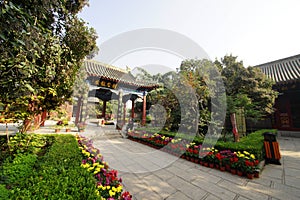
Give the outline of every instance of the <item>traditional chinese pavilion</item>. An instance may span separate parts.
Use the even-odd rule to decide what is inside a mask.
[[[261,68],[262,72],[276,82],[274,89],[279,92],[278,98],[276,99],[275,106],[275,111],[272,122],[272,126],[277,129],[288,134],[299,134],[300,128],[300,54],[293,56],[258,65]]]
[[[146,94],[153,89],[159,86],[152,82],[138,80],[128,71],[106,64],[95,61],[89,60],[84,61],[84,66],[88,76],[87,81],[90,85],[90,89],[88,97],[95,97],[103,101],[103,106],[102,115],[103,119],[106,115],[106,103],[111,100],[118,100],[117,124],[117,128],[121,128],[125,122],[126,102],[131,99],[132,105],[131,117],[133,120],[134,116],[135,100],[140,97],[143,101],[142,120],[142,124],[145,124],[146,120]]]

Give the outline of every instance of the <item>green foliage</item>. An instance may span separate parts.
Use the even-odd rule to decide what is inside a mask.
[[[91,174],[85,169],[80,166],[82,158],[77,142],[74,136],[70,135],[56,135],[49,138],[55,137],[54,142],[47,152],[37,160],[30,171],[26,176],[19,177],[15,179],[14,186],[7,190],[0,185],[0,192],[3,188],[3,195],[7,194],[8,190],[10,199],[18,199],[21,197],[23,199],[87,199],[94,200],[99,198],[95,192],[96,188],[96,181],[92,174]],[[11,163],[9,169],[14,169],[19,170],[21,169]],[[26,161],[25,157],[37,157],[34,155],[22,155],[21,157]]]
[[[228,106],[227,107],[228,114],[235,113],[237,108],[243,108],[245,112],[246,117],[255,121],[261,119],[267,115],[273,113],[273,107],[277,93],[272,88],[274,82],[270,79],[265,76],[260,69],[255,67],[251,67],[245,68],[242,61],[237,61],[237,57],[231,56],[225,56],[219,61],[214,62],[219,68],[221,71],[223,77],[224,75],[224,82],[226,87],[227,101]]]
[[[6,118],[19,119],[23,120],[30,119],[36,114],[43,112],[45,110],[53,110],[71,97],[72,93],[72,88],[76,74],[85,56],[96,49],[96,34],[94,29],[87,27],[83,21],[75,15],[87,4],[87,0],[73,1],[62,1],[58,0],[48,1],[44,0],[40,1],[22,1],[12,0],[12,1],[0,1],[0,27],[2,27],[0,31],[0,83],[1,87],[0,94],[0,113]]]
[[[19,154],[14,158],[12,163],[8,162],[9,160],[6,161],[3,165],[3,172],[4,179],[6,179],[5,183],[8,184],[17,184],[24,181],[31,175],[33,168],[34,165],[37,159],[37,156],[33,154],[29,154],[25,155],[21,154]]]
[[[17,133],[15,136],[11,137],[8,146],[11,153],[11,154],[15,155],[20,153],[24,153],[37,154],[42,152],[42,151],[46,149],[44,148],[51,145],[53,138],[53,137],[46,136],[42,135],[34,134],[27,134]]]
[[[7,200],[5,199],[9,199],[9,195],[10,195],[8,190],[6,189],[5,185],[1,184],[0,185],[0,199]]]
[[[210,105],[212,96],[213,98],[216,94],[216,85],[218,81],[218,76],[215,74],[219,72],[215,69],[214,64],[210,61],[205,59],[201,60],[189,59],[191,60],[186,60],[181,63],[180,69],[177,73],[171,72],[161,75],[159,74],[152,76],[152,81],[158,81],[162,86],[161,88],[151,91],[147,96],[147,102],[153,105],[156,104],[163,106],[166,111],[166,122],[164,128],[167,130],[175,131],[184,127],[184,132],[190,132],[190,130],[197,130],[199,127],[199,133],[205,136],[208,124],[220,123],[216,121],[213,122],[211,118],[211,108],[219,105]],[[144,71],[142,71],[144,74],[144,79],[149,80],[151,75]],[[186,98],[187,94],[191,98]],[[194,116],[199,116],[199,119],[198,119]],[[190,100],[194,97],[194,101]],[[180,109],[184,107],[184,111]],[[217,115],[220,113],[215,113],[213,114]],[[185,114],[181,115],[183,111]]]

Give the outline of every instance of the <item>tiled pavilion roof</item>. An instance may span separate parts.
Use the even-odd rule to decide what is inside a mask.
[[[121,85],[126,85],[135,87],[140,88],[145,88],[150,89],[154,88],[158,86],[156,83],[145,81],[136,80],[134,76],[132,74],[125,70],[106,64],[95,61],[90,60],[86,60],[85,62],[84,60],[84,65],[87,72],[88,76],[101,78],[119,83],[123,84]]]
[[[284,84],[296,82],[300,81],[300,54],[293,56],[274,61],[259,65],[256,67],[260,67],[263,73],[265,74],[273,80],[279,85]]]

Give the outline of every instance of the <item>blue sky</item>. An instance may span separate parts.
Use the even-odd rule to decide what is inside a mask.
[[[99,46],[104,42],[117,35],[125,32],[143,28],[155,28],[171,30],[184,35],[191,39],[203,48],[211,59],[220,58],[227,54],[232,54],[243,60],[245,65],[255,65],[298,54],[300,53],[300,27],[299,23],[300,15],[300,0],[180,0],[90,0],[90,6],[83,9],[79,16],[89,23],[89,25],[95,28],[99,36],[97,43]],[[123,68],[126,66],[134,67],[142,65],[155,64],[164,65],[173,68],[178,67],[182,59],[175,56],[164,53],[152,51],[146,51],[130,54],[110,64]],[[94,60],[99,60],[98,55]]]

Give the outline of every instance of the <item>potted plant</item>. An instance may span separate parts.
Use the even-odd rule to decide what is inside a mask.
[[[71,129],[75,127],[75,125],[73,124],[69,124],[64,128],[66,128],[66,132],[71,132]]]
[[[238,158],[237,157],[233,157],[231,158],[230,159],[230,166],[231,172],[232,174],[236,174],[236,170],[239,164],[238,162]]]
[[[55,133],[61,132],[60,131],[64,126],[63,127],[63,123],[60,119],[56,124],[55,126],[54,124]]]

